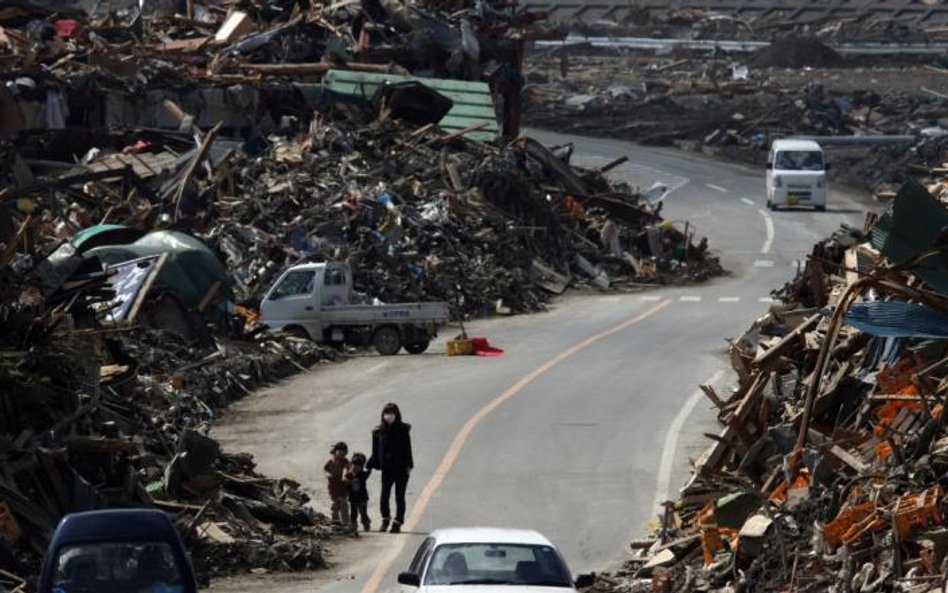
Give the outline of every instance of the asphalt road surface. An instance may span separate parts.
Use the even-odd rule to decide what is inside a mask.
[[[692,221],[732,274],[703,285],[653,290],[634,294],[577,295],[558,300],[548,313],[476,322],[467,328],[470,335],[484,335],[507,353],[498,358],[446,357],[440,341],[422,356],[381,357],[369,354],[313,371],[236,403],[213,431],[227,449],[253,452],[263,472],[299,479],[322,506],[327,506],[322,468],[332,442],[347,440],[352,451],[369,449],[369,433],[386,401],[397,401],[412,429],[416,465],[408,487],[409,513],[405,535],[371,534],[340,546],[333,571],[287,580],[263,580],[269,591],[318,591],[322,593],[372,593],[399,590],[394,577],[405,568],[423,535],[438,526],[489,525],[535,528],[551,538],[562,550],[574,573],[608,569],[623,559],[628,540],[643,536],[661,501],[673,496],[689,475],[689,458],[696,458],[710,442],[701,433],[717,431],[709,403],[696,388],[709,381],[726,393],[730,379],[725,338],[737,336],[767,309],[770,289],[784,285],[813,244],[845,222],[859,226],[872,201],[832,187],[827,212],[765,210],[763,171],[715,162],[697,155],[636,147],[620,141],[579,138],[537,131],[531,134],[547,144],[575,143],[575,163],[597,165],[627,154],[631,160],[610,174],[646,187],[659,180],[674,190],[665,198],[664,217]],[[260,590],[261,581],[248,585],[239,579],[215,585],[221,591]],[[378,525],[377,477],[370,479],[370,514]]]

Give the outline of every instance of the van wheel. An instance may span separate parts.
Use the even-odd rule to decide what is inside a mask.
[[[386,326],[378,329],[373,336],[373,346],[380,355],[389,356],[397,354],[401,346],[401,338],[397,329],[390,326]]]
[[[826,207],[825,205],[815,206],[815,210],[819,212],[824,212],[826,211]]]
[[[427,350],[430,342],[427,340],[419,342],[414,342],[409,344],[405,344],[404,348],[408,353],[413,354],[421,354]]]
[[[768,200],[766,205],[769,210],[774,211],[777,209],[771,200]]]

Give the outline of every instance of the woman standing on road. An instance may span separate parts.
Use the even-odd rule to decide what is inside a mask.
[[[399,533],[405,517],[406,505],[405,496],[409,475],[413,467],[410,433],[411,426],[403,422],[400,410],[396,404],[390,402],[384,406],[381,416],[381,422],[372,432],[372,452],[367,467],[381,471],[380,513],[382,517],[380,532],[388,531],[391,523],[390,533]],[[393,484],[395,488],[396,512],[395,520],[391,522],[390,506],[390,497]]]

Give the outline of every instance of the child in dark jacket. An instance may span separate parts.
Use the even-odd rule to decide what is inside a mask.
[[[342,525],[347,529],[350,523],[348,497],[348,483],[345,478],[350,469],[350,463],[347,458],[348,448],[345,442],[340,441],[334,445],[330,452],[332,456],[324,465],[324,469],[327,479],[328,492],[332,503],[331,510],[333,523]]]
[[[352,528],[356,529],[360,515],[364,530],[369,531],[371,527],[371,521],[367,512],[369,497],[366,483],[371,474],[371,469],[366,469],[366,456],[361,453],[353,453],[350,468],[346,475],[348,482],[348,498],[350,506],[350,513]]]

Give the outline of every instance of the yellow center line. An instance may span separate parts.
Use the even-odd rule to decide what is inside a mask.
[[[403,526],[406,531],[412,531],[422,517],[430,501],[457,460],[471,433],[478,424],[505,402],[518,394],[538,378],[573,355],[601,340],[624,330],[652,316],[671,304],[672,300],[665,300],[644,312],[610,329],[591,336],[567,349],[537,367],[491,401],[469,418],[454,439],[428,483],[424,486]],[[381,561],[361,590],[362,593],[377,593],[382,581],[402,552],[408,538],[398,538],[398,542]]]

